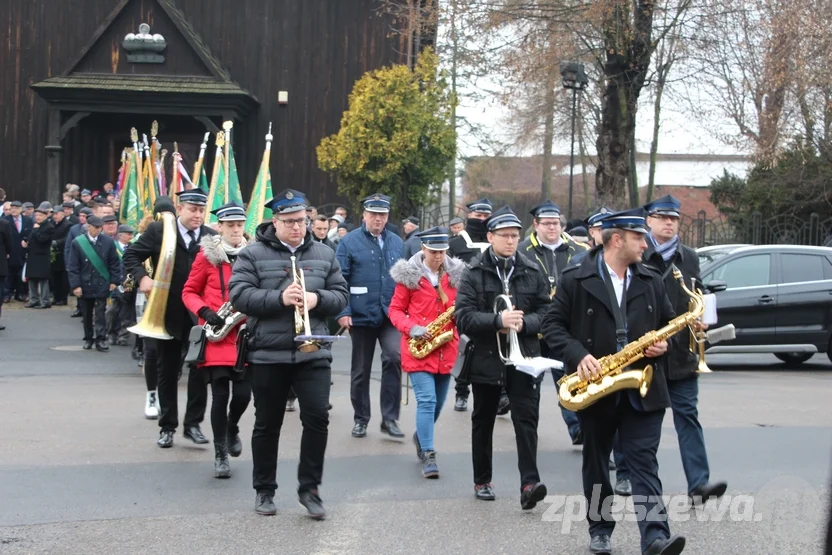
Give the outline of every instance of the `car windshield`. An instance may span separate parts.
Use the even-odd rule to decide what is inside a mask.
[[[739,248],[743,245],[737,245],[735,246],[727,246],[723,248],[701,251],[697,252],[700,266],[700,268],[704,268],[709,265],[729,254],[738,248]]]

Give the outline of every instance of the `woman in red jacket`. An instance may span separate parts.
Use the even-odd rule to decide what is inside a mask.
[[[232,266],[238,254],[246,245],[244,234],[246,215],[244,208],[237,203],[229,203],[213,211],[219,220],[218,235],[204,237],[200,242],[201,250],[196,256],[182,294],[183,301],[188,310],[199,316],[199,326],[208,323],[213,326],[222,326],[225,322],[217,313],[220,307],[228,301],[228,283],[231,277]],[[212,393],[211,423],[213,431],[215,450],[215,478],[227,478],[231,476],[228,455],[238,457],[242,451],[238,423],[251,400],[251,385],[247,370],[239,373],[234,370],[237,357],[237,338],[240,327],[236,326],[223,340],[215,342],[206,341],[205,352],[205,362],[198,364],[199,371],[204,373],[205,383],[211,383]],[[229,391],[231,382],[233,385],[229,409]]]
[[[434,424],[438,418],[445,400],[450,379],[450,372],[457,358],[459,338],[453,318],[438,333],[451,330],[453,338],[420,360],[410,353],[408,343],[410,339],[431,339],[428,326],[449,308],[453,306],[456,298],[456,290],[466,265],[457,259],[446,256],[449,237],[447,228],[436,227],[417,234],[422,242],[422,249],[408,260],[400,260],[390,270],[391,276],[397,284],[389,308],[389,317],[394,326],[402,333],[401,346],[402,371],[409,373],[417,404],[416,431],[413,437],[419,459],[423,462],[422,473],[425,478],[439,478],[434,445]]]

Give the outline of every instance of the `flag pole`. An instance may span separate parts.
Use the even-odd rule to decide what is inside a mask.
[[[231,130],[233,127],[233,121],[229,120],[223,123],[223,128],[225,131],[225,145],[224,158],[225,180],[224,200],[223,204],[229,203],[230,175],[230,166],[229,155],[231,144]]]
[[[202,169],[204,158],[205,153],[207,146],[208,141],[210,137],[210,132],[206,132],[202,143],[200,147],[199,155],[197,161],[195,162],[192,181],[194,184],[198,184],[200,177],[200,173]]]

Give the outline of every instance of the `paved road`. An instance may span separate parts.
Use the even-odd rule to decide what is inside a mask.
[[[287,415],[280,449],[278,515],[269,519],[252,514],[254,493],[250,486],[251,460],[247,438],[243,457],[232,460],[233,478],[222,481],[212,478],[212,452],[177,437],[173,450],[156,448],[157,425],[143,418],[144,381],[126,349],[113,347],[108,354],[79,351],[80,321],[69,319],[67,310],[44,311],[4,310],[5,332],[0,332],[0,469],[0,553],[301,553],[305,554],[378,553],[586,553],[586,522],[558,513],[554,497],[530,513],[521,512],[512,425],[509,418],[498,418],[494,449],[496,503],[473,500],[470,455],[470,414],[445,410],[436,430],[441,480],[423,480],[411,444],[383,439],[373,420],[368,438],[359,441],[348,436],[352,424],[348,380],[349,341],[342,342],[335,351],[333,405],[323,496],[331,515],[325,523],[305,519],[294,494],[300,427],[297,413]],[[832,364],[821,354],[799,368],[789,368],[769,356],[714,356],[707,359],[714,373],[701,379],[701,419],[706,431],[713,478],[728,480],[733,497],[702,512],[674,509],[673,531],[687,535],[690,553],[799,554],[819,553],[826,509],[832,438]],[[541,411],[539,467],[551,494],[572,495],[580,493],[580,451],[571,445],[554,400],[552,380],[545,382]],[[668,495],[686,490],[671,417],[667,415],[659,455],[662,479]],[[616,554],[639,554],[636,523],[621,522],[613,537]],[[415,400],[402,409],[401,423],[408,435],[413,429]],[[243,418],[242,429],[252,429],[252,409]],[[563,503],[570,512],[576,507],[570,497]],[[184,407],[185,381],[179,390]],[[202,430],[211,436],[208,421]]]

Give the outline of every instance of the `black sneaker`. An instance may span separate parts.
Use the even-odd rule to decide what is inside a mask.
[[[454,406],[454,410],[458,412],[463,412],[467,411],[467,399],[463,397],[457,397]]]
[[[159,439],[157,441],[157,445],[161,448],[169,448],[173,446],[173,442],[174,430],[164,430],[164,429],[160,431]]]
[[[255,508],[255,512],[262,515],[269,516],[276,514],[276,507],[273,501],[274,493],[268,492],[258,492],[256,495]]]
[[[299,503],[307,509],[310,517],[316,520],[323,520],[326,516],[326,512],[316,489],[299,493]]]
[[[547,494],[547,490],[545,484],[540,482],[533,484],[527,484],[523,489],[521,495],[521,506],[523,510],[531,510],[540,502],[544,500]]]

